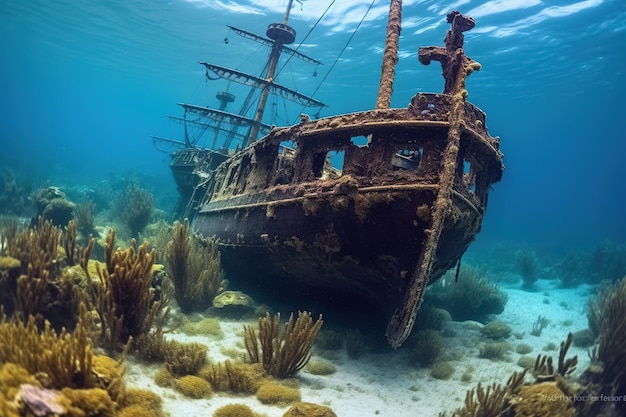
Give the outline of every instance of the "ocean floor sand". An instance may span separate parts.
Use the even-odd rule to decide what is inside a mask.
[[[330,362],[336,367],[336,373],[326,376],[312,375],[304,369],[296,375],[303,401],[330,406],[339,417],[364,416],[398,416],[405,415],[438,416],[441,411],[449,413],[462,405],[467,391],[478,384],[505,383],[511,374],[522,369],[517,363],[520,355],[515,348],[522,343],[529,345],[534,349],[528,355],[534,358],[538,353],[551,355],[558,360],[558,345],[567,338],[567,333],[587,329],[586,305],[591,289],[588,285],[572,289],[560,289],[556,280],[539,280],[534,292],[522,290],[519,283],[501,287],[510,296],[504,312],[493,319],[509,324],[513,334],[506,341],[513,347],[503,360],[494,361],[477,357],[485,340],[480,331],[482,324],[475,322],[448,322],[443,330],[446,346],[443,356],[456,370],[448,381],[432,378],[430,368],[422,368],[411,360],[407,349],[387,350],[383,353],[365,354],[358,359],[350,359],[344,349],[333,353],[332,358],[315,352],[311,360]],[[173,417],[212,416],[215,410],[229,403],[246,404],[258,414],[270,417],[281,417],[290,406],[263,405],[254,397],[217,392],[211,399],[189,399],[172,389],[158,387],[153,379],[158,367],[139,364],[130,357],[127,361],[126,383],[128,387],[146,388],[157,392],[163,398],[165,410]],[[188,336],[181,333],[169,333],[168,338],[184,341],[195,341],[209,346],[209,357],[214,363],[230,358],[221,353],[228,349],[243,351],[243,323],[239,321],[219,320],[226,337],[220,340],[205,336]],[[577,355],[579,361],[575,376],[584,371],[588,362],[587,349],[571,346],[567,357]],[[530,335],[533,325],[540,315],[549,319],[549,324],[539,336]]]

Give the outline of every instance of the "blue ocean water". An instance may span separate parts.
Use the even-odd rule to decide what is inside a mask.
[[[466,35],[466,54],[482,64],[482,70],[471,75],[468,82],[469,99],[487,112],[490,134],[501,136],[506,168],[502,182],[495,185],[477,247],[498,242],[513,242],[561,252],[577,247],[588,248],[604,239],[626,241],[624,157],[626,153],[626,131],[623,126],[626,90],[623,57],[626,46],[626,2],[617,0],[551,1],[527,0],[464,0],[449,2],[417,0],[404,2],[401,50],[392,106],[405,106],[417,91],[442,91],[439,65],[423,66],[415,59],[418,46],[441,45],[447,29],[444,15],[455,8],[475,18],[478,25]],[[0,112],[0,167],[10,167],[18,177],[28,176],[54,183],[85,183],[135,174],[157,191],[156,201],[173,205],[177,193],[168,168],[169,157],[153,148],[150,135],[181,137],[180,126],[167,121],[166,114],[178,114],[177,101],[216,106],[215,88],[206,85],[199,60],[259,72],[267,53],[250,41],[240,39],[224,25],[231,24],[262,35],[269,22],[282,21],[286,0],[244,0],[237,2],[215,0],[121,1],[67,0],[2,1],[0,5],[0,37],[2,44]],[[388,4],[377,0],[347,49],[315,96],[329,105],[320,116],[370,109],[375,105]],[[324,62],[319,68],[289,62],[293,72],[288,81],[305,94],[314,92],[370,5],[370,0],[336,1],[299,50]],[[297,1],[289,19],[301,40],[332,1]]]

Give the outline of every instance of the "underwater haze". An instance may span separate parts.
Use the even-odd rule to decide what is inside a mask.
[[[400,51],[392,107],[405,107],[416,92],[443,90],[440,65],[421,66],[416,57],[419,46],[442,45],[447,28],[446,14],[455,9],[476,19],[476,28],[466,33],[465,53],[483,66],[468,78],[469,100],[486,112],[490,135],[500,136],[506,169],[502,181],[494,185],[477,247],[509,242],[562,252],[575,248],[587,249],[604,239],[626,243],[626,172],[624,161],[626,154],[624,52],[626,48],[626,3],[622,0],[472,0],[448,1],[405,0]],[[162,1],[42,0],[20,1],[0,0],[0,36],[3,54],[0,70],[0,169],[10,168],[17,178],[29,178],[55,185],[82,184],[134,175],[155,190],[155,200],[171,210],[177,194],[168,165],[170,157],[153,146],[151,135],[182,138],[181,126],[168,121],[166,114],[180,114],[176,101],[216,106],[215,87],[206,84],[201,60],[235,68],[247,67],[258,72],[266,58],[266,50],[230,32],[226,23],[263,35],[269,22],[281,22],[287,0],[176,0]],[[334,68],[333,64],[372,2],[355,0],[335,1],[319,24],[317,20],[332,2],[328,0],[295,2],[289,21],[298,33],[296,44],[315,26],[299,50],[324,62],[319,68],[289,61],[293,71],[287,80],[298,90],[327,104],[320,117],[368,109],[375,106],[389,2],[376,1]],[[297,110],[284,123],[296,123]]]

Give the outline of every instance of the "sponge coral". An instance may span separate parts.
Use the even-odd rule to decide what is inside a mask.
[[[213,417],[255,417],[255,413],[246,405],[242,404],[228,404],[222,407],[221,407],[214,412]]]
[[[301,397],[298,389],[285,386],[273,381],[268,381],[268,382],[261,384],[256,394],[257,399],[264,404],[283,404],[300,401]]]
[[[199,377],[191,375],[188,375],[181,378],[176,381],[176,389],[188,397],[196,399],[209,398],[213,395],[213,391],[211,385],[205,380]]]

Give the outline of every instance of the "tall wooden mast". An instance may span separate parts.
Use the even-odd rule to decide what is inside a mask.
[[[376,106],[376,109],[386,109],[390,107],[391,97],[393,89],[393,85],[395,74],[395,70],[398,60],[398,43],[401,30],[401,22],[402,0],[391,0],[390,9],[388,19],[387,32],[383,58],[381,76]]]
[[[269,25],[265,35],[274,41],[270,54],[267,72],[265,77],[266,83],[262,90],[256,112],[254,118],[254,123],[251,128],[248,136],[244,144],[244,147],[248,146],[251,142],[256,140],[259,132],[260,124],[262,120],[267,100],[270,90],[270,86],[273,82],[278,61],[284,45],[294,43],[296,34],[294,29],[287,25],[290,12],[292,6],[293,0],[289,0],[284,18],[283,23],[273,23]]]

